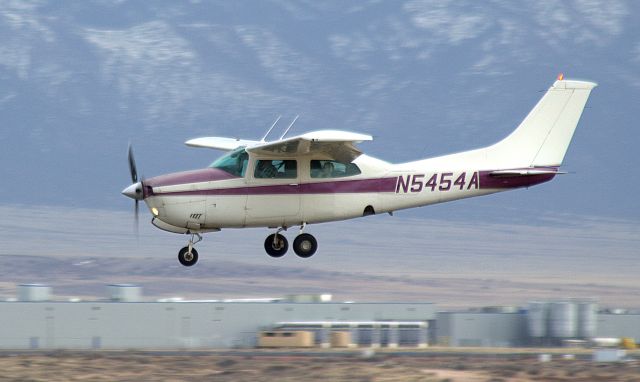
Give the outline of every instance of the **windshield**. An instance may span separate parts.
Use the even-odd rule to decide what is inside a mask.
[[[209,167],[212,168],[217,168],[236,176],[243,177],[245,173],[247,167],[248,161],[248,154],[243,146],[230,152],[224,155],[213,162]]]

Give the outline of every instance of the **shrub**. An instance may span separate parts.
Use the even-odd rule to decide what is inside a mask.
[[[216,363],[217,366],[220,367],[225,368],[230,367],[236,364],[237,362],[237,361],[230,359],[225,359]]]

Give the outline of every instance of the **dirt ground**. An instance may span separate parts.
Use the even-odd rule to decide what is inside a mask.
[[[341,354],[322,353],[310,354],[255,352],[226,353],[222,352],[125,352],[63,352],[41,353],[0,353],[0,381],[252,381],[342,381],[381,382],[404,381],[439,382],[517,382],[540,381],[640,381],[640,361],[635,360],[622,363],[597,364],[586,360],[570,360],[558,359],[543,363],[538,362],[536,356],[527,354],[515,356],[491,355],[378,354],[365,356],[361,353]]]

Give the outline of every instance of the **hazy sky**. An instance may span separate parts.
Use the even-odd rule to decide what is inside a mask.
[[[119,193],[129,182],[125,151],[130,140],[135,146],[139,170],[146,176],[205,166],[220,153],[183,146],[188,138],[217,135],[258,139],[279,113],[286,119],[300,113],[295,132],[329,128],[371,133],[376,141],[360,146],[365,152],[395,163],[478,147],[497,141],[513,130],[559,73],[598,82],[565,159],[565,169],[573,173],[535,188],[398,213],[393,219],[376,218],[392,246],[440,236],[424,252],[495,251],[505,254],[554,250],[538,239],[556,232],[574,231],[553,241],[561,251],[615,251],[627,257],[636,252],[640,207],[635,192],[640,186],[636,172],[640,135],[635,113],[640,101],[640,3],[632,1],[549,1],[521,2],[395,1],[326,2],[281,0],[234,2],[116,1],[59,2],[51,1],[0,1],[0,209],[4,214],[0,253],[10,254],[34,226],[49,233],[33,236],[23,245],[29,251],[55,252],[61,240],[76,236],[78,246],[107,241],[114,257],[133,239],[121,236],[129,230],[132,202]],[[148,229],[136,246],[146,252],[161,242],[179,249],[186,239],[150,229],[147,216],[141,219]],[[355,220],[332,229],[323,240],[347,241],[370,232]],[[211,248],[220,245],[242,250],[243,233],[211,235]],[[506,227],[512,224],[521,227],[519,244],[514,247]],[[261,253],[263,231],[250,230],[253,244]],[[593,243],[591,239],[606,232],[606,239]],[[50,211],[64,211],[59,222]],[[89,225],[93,229],[88,236],[80,233]],[[632,233],[621,239],[616,231]],[[407,227],[421,226],[420,233]]]

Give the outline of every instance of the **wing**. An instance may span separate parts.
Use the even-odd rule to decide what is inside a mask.
[[[345,162],[351,162],[363,153],[354,144],[364,141],[370,141],[374,139],[369,135],[333,130],[321,130],[307,133],[297,136],[272,142],[264,142],[258,143],[247,148],[247,151],[258,154],[269,155],[275,154],[291,156],[301,155],[313,153],[320,153],[325,154],[334,159]]]
[[[189,140],[184,143],[188,146],[195,147],[209,148],[216,149],[224,151],[230,151],[242,146],[251,146],[261,142],[257,141],[237,139],[236,138],[216,137],[202,137]]]

